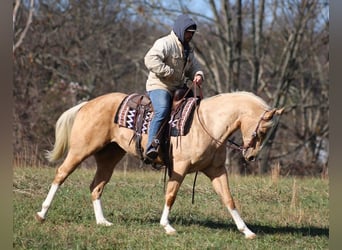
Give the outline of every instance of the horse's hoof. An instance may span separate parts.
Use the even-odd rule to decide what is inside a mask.
[[[168,224],[164,226],[164,228],[166,232],[167,235],[174,235],[178,232],[170,225]]]
[[[113,225],[114,224],[108,221],[100,221],[102,222],[97,222],[98,225],[104,226],[108,227]]]
[[[42,218],[37,212],[35,215],[35,219],[39,222],[41,223],[45,222],[45,218]]]
[[[245,235],[245,238],[248,239],[255,239],[256,238],[256,234],[252,233],[254,234]]]

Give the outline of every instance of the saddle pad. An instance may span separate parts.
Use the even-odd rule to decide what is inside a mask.
[[[152,109],[150,106],[146,105],[142,105],[132,106],[132,99],[133,99],[142,95],[134,93],[130,95],[124,98],[124,99],[121,103],[117,112],[115,116],[114,122],[118,124],[119,126],[131,129],[135,131],[141,131],[141,133],[143,133],[147,134],[148,128],[148,126],[153,114]],[[140,109],[144,108],[146,112],[145,113],[141,127],[142,128],[137,128],[137,117],[139,114],[139,109],[142,110]]]
[[[186,100],[182,105],[181,109],[175,114],[171,114],[171,117],[169,121],[170,127],[170,135],[173,136],[181,136],[186,135],[189,131],[190,129],[193,116],[194,110],[196,106],[197,98],[193,97],[191,97],[186,99]]]
[[[135,96],[138,94],[131,94],[124,99],[120,105],[118,110],[115,116],[114,122],[118,124],[119,126],[131,129],[135,131],[141,131],[141,133],[147,134],[148,130],[149,124],[153,116],[153,112],[152,109],[146,109],[141,128],[137,127],[137,117],[139,113],[138,109],[141,108],[141,105],[137,107],[132,107],[128,105],[130,98]],[[197,98],[191,98],[187,99],[182,105],[176,114],[171,114],[169,122],[168,121],[171,136],[182,136],[187,134],[190,128],[192,120],[192,116],[194,109],[196,105]]]

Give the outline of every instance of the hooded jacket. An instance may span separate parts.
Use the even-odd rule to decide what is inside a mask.
[[[196,28],[196,24],[192,19],[185,15],[180,15],[174,23],[173,29],[170,34],[155,41],[151,49],[147,53],[144,58],[145,65],[150,72],[146,84],[146,90],[149,91],[157,89],[163,89],[168,91],[172,94],[179,87],[183,86],[185,77],[189,77],[192,81],[195,75],[201,75],[204,80],[204,75],[198,62],[195,57],[192,49],[189,44],[184,44],[184,33],[187,28],[192,27]],[[188,51],[188,56],[186,60],[185,52]]]

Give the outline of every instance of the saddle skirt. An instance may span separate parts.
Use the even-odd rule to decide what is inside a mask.
[[[154,114],[152,104],[148,96],[140,94],[134,93],[129,95],[124,99],[120,105],[118,110],[115,116],[114,122],[120,126],[134,130],[137,134],[141,135],[142,133],[147,134],[150,122]],[[168,120],[169,128],[169,136],[184,136],[189,132],[193,116],[193,112],[196,106],[197,98],[193,97],[189,97],[184,99],[184,101],[180,103],[178,102],[176,106],[172,108],[169,121]]]

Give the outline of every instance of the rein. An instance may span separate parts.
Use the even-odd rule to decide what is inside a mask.
[[[194,97],[197,97],[196,88],[197,85],[199,89],[199,95],[200,99],[203,99],[203,96],[201,86],[196,84],[197,83],[192,82],[191,86],[186,91],[181,99],[184,99],[193,87],[194,91]],[[196,171],[194,180],[193,184],[192,197],[192,204],[194,204],[195,188],[198,172],[199,171]],[[166,184],[165,186],[166,180],[166,176],[167,168],[165,168],[164,179],[164,193],[166,190]],[[198,105],[196,101],[196,110],[198,110]],[[176,108],[178,108],[179,104]]]
[[[267,110],[265,110],[263,114],[261,116],[253,133],[252,134],[251,139],[249,142],[246,146],[242,146],[232,140],[231,141],[228,137],[226,147],[228,147],[242,152],[242,151],[246,150],[251,147],[254,142],[255,144],[255,140],[257,136],[257,132],[260,126],[261,122],[261,121],[265,120],[264,117],[265,113],[266,115]],[[220,145],[222,145],[225,143],[213,137],[205,125],[200,118],[198,108],[196,110],[197,117],[199,121],[201,126],[210,138],[216,143]],[[230,143],[230,145],[227,144]]]

